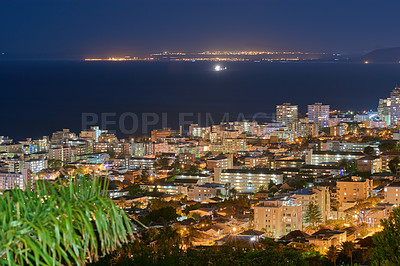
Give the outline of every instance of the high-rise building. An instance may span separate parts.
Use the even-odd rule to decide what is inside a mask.
[[[396,126],[398,121],[400,120],[400,87],[396,86],[392,92],[391,91],[390,100],[390,121],[392,126]]]
[[[211,127],[202,127],[197,124],[191,124],[189,127],[189,136],[193,137],[204,138],[208,138],[211,131]]]
[[[318,123],[320,128],[327,127],[329,126],[329,116],[330,106],[328,105],[324,105],[321,103],[314,103],[316,104],[308,105],[308,119],[310,123]]]
[[[298,106],[296,105],[292,105],[289,103],[284,103],[281,105],[277,105],[276,108],[276,118],[277,122],[282,123],[282,125],[287,125],[291,123],[296,122],[298,119]]]
[[[390,116],[391,110],[391,99],[389,98],[385,99],[379,99],[378,111],[378,115],[380,119],[380,120],[385,121],[387,126],[390,126],[391,120]]]

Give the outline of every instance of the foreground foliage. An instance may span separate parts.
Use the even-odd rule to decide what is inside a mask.
[[[98,178],[90,179],[83,178],[61,184],[37,183],[35,191],[23,191],[18,189],[10,190],[0,197],[0,264],[17,265],[52,265],[71,264],[80,265],[97,260],[99,255],[104,255],[116,249],[133,237],[130,223],[123,210],[116,207],[103,191],[101,183]]]
[[[257,247],[252,247],[237,243],[232,243],[221,246],[216,246],[184,249],[183,245],[188,245],[178,232],[170,227],[166,227],[159,229],[153,228],[142,233],[140,237],[133,242],[126,244],[112,253],[102,258],[92,266],[109,265],[329,265],[329,261],[322,256],[317,252],[310,251],[304,252],[289,248],[272,240],[266,239],[262,241]]]
[[[373,240],[376,246],[376,247],[372,255],[372,259],[373,265],[400,265],[400,208],[395,208],[392,215],[388,218],[381,221],[381,223],[384,228],[381,232],[377,233],[373,236]]]

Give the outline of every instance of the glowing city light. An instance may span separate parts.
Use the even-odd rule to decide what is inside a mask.
[[[228,69],[225,67],[220,66],[222,65],[216,65],[214,69],[216,71],[220,71]]]

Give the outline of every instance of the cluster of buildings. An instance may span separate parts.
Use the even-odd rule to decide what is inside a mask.
[[[39,180],[53,181],[62,178],[72,178],[89,173],[103,175],[120,185],[108,194],[115,199],[125,197],[125,202],[150,201],[149,197],[129,198],[128,191],[123,189],[132,184],[138,184],[143,191],[156,192],[169,196],[181,196],[190,201],[206,204],[221,202],[225,198],[246,197],[253,207],[247,211],[253,214],[253,218],[244,216],[245,224],[270,237],[279,238],[311,227],[308,217],[308,207],[312,204],[318,207],[319,217],[316,224],[323,224],[330,220],[341,220],[356,227],[363,224],[372,230],[378,230],[380,220],[388,215],[400,202],[400,186],[397,182],[400,159],[399,145],[400,88],[396,87],[389,98],[380,100],[378,112],[363,112],[359,113],[332,111],[329,105],[318,103],[308,105],[308,114],[300,114],[296,105],[284,103],[276,107],[276,120],[269,123],[259,123],[255,121],[233,121],[210,126],[190,125],[188,133],[184,135],[179,131],[167,128],[152,131],[150,136],[133,139],[120,139],[115,135],[98,127],[92,127],[77,134],[67,129],[55,132],[49,137],[16,141],[6,137],[0,137],[0,191],[16,188],[34,189],[34,184]],[[323,243],[340,243],[355,234],[347,230],[337,231],[331,230],[308,235],[308,242],[323,247]],[[210,215],[208,210],[198,210],[204,216]],[[239,217],[230,216],[238,222]]]

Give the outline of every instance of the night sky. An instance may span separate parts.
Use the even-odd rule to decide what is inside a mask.
[[[148,53],[162,51],[197,51],[216,49],[298,50],[303,51],[350,53],[365,53],[377,48],[393,47],[400,46],[399,19],[400,1],[354,0],[349,1],[301,0],[139,0],[124,1],[120,0],[46,0],[1,0],[0,5],[0,52],[6,52],[0,58],[38,58],[61,59],[80,59],[86,57],[94,57],[147,55]]]

